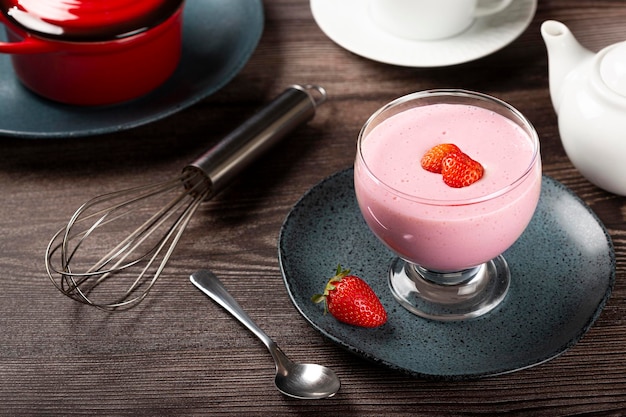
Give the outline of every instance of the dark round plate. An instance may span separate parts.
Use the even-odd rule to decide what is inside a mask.
[[[609,297],[615,280],[615,256],[611,239],[601,222],[581,200],[559,182],[544,176],[539,204],[530,225],[517,242],[504,254],[511,268],[512,285],[503,303],[487,315],[466,321],[440,322],[423,319],[408,312],[395,301],[387,285],[386,273],[393,255],[368,229],[358,209],[353,188],[353,169],[348,169],[325,179],[304,195],[287,216],[279,235],[279,258],[285,284],[295,306],[311,325],[332,341],[365,358],[415,376],[442,379],[469,379],[512,372],[545,362],[563,353],[580,339],[596,320]],[[349,326],[338,322],[330,315],[324,315],[322,307],[311,302],[310,296],[321,291],[338,263],[365,279],[379,296],[389,315],[388,323],[374,330]]]
[[[183,49],[180,63],[176,71],[165,84],[144,97],[120,105],[101,107],[87,107],[63,105],[41,98],[27,90],[16,78],[8,55],[0,53],[0,135],[27,138],[50,138],[88,136],[124,130],[152,122],[175,113],[214,93],[228,83],[243,67],[254,51],[263,32],[264,14],[261,0],[186,0],[183,18]],[[5,40],[4,30],[0,30],[0,40]]]

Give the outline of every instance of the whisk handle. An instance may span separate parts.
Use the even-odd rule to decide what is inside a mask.
[[[276,98],[192,163],[183,169],[186,171],[196,171],[202,174],[203,179],[211,189],[206,198],[210,198],[221,190],[238,174],[256,159],[297,127],[313,118],[317,107],[326,100],[326,92],[321,86],[307,85],[292,85]],[[196,183],[186,185],[189,188]]]

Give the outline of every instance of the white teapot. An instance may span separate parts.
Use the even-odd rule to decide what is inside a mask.
[[[559,22],[550,20],[542,24],[541,31],[548,53],[550,94],[553,105],[558,117],[558,127],[564,148],[573,165],[592,183],[610,192],[620,195],[626,195],[626,42],[617,43],[603,49],[596,54],[581,46],[567,27]]]

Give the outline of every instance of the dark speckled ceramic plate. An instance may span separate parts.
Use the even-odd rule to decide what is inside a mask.
[[[177,70],[166,83],[146,96],[120,105],[101,107],[86,107],[62,105],[40,98],[23,87],[14,74],[8,54],[0,54],[0,135],[27,138],[51,138],[85,136],[125,130],[163,118],[186,108],[217,91],[231,80],[243,67],[254,51],[263,32],[264,20],[262,0],[186,0],[183,18],[183,48],[181,60]],[[5,40],[4,29],[0,25],[0,40]]]
[[[506,373],[537,365],[558,356],[576,343],[587,331],[598,317],[610,294],[615,280],[615,257],[611,240],[605,228],[590,209],[568,189],[553,179],[544,176],[541,198],[533,220],[521,238],[504,254],[512,271],[512,284],[507,296],[501,305],[487,315],[467,321],[451,322],[436,322],[417,317],[396,303],[387,285],[386,272],[393,254],[380,243],[367,227],[358,209],[353,188],[353,170],[347,169],[326,179],[306,193],[290,212],[281,229],[279,240],[279,258],[286,287],[294,304],[311,325],[331,340],[365,358],[418,377],[445,379],[469,379]],[[311,295],[320,291],[339,263],[366,279],[381,299],[389,314],[388,324],[376,329],[364,329],[341,324],[329,315],[324,315],[321,306],[310,302]]]

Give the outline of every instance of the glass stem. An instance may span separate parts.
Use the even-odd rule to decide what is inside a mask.
[[[434,271],[412,263],[407,263],[407,275],[414,276],[413,274],[418,274],[419,279],[423,279],[438,285],[461,285],[467,283],[476,277],[484,268],[484,264],[474,267],[458,271],[448,272],[442,272]]]

